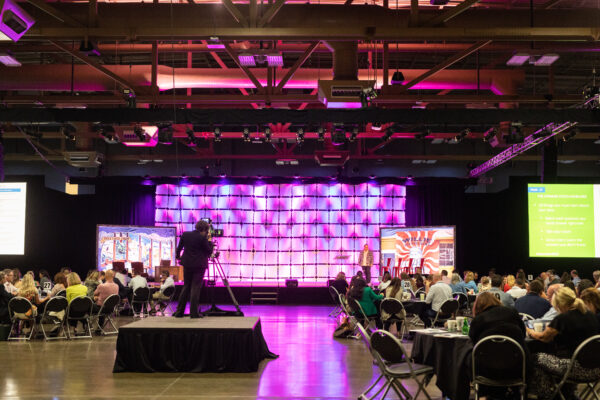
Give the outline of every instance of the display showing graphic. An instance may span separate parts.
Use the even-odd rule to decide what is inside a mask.
[[[600,185],[584,184],[528,184],[529,247],[529,257],[557,257],[600,258]]]
[[[112,262],[124,262],[127,269],[131,271],[131,262],[142,262],[145,270],[150,276],[154,276],[155,270],[163,260],[168,260],[170,265],[175,265],[176,237],[176,231],[174,227],[152,227],[105,225],[97,225],[97,263],[100,270],[112,269]]]
[[[368,182],[357,184],[349,184],[333,181],[329,183],[295,183],[267,184],[259,181],[253,184],[233,184],[224,179],[222,184],[196,185],[157,185],[155,223],[160,226],[176,226],[178,235],[185,231],[193,230],[195,222],[202,218],[211,218],[214,228],[223,229],[223,237],[216,238],[220,254],[219,259],[230,281],[281,281],[287,279],[297,279],[304,282],[324,282],[343,270],[349,277],[357,271],[359,254],[365,243],[374,251],[375,272],[379,261],[378,240],[380,226],[403,225],[405,221],[405,187],[401,185]]]
[[[444,269],[453,270],[455,262],[455,226],[439,226],[437,227],[391,227],[381,228],[380,238],[381,258],[382,265],[386,267],[391,271],[395,267],[397,272],[419,273],[428,274],[437,273]]]
[[[0,255],[24,255],[25,249],[24,243],[25,239],[26,198],[26,192],[27,184],[23,182],[0,182]]]

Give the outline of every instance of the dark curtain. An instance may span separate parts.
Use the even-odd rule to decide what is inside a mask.
[[[155,219],[155,186],[145,186],[133,184],[120,184],[100,184],[96,185],[96,191],[95,200],[97,212],[96,215],[98,224],[130,225],[153,226]]]

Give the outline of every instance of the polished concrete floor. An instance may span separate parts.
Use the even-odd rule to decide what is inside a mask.
[[[327,316],[332,307],[314,306],[241,306],[246,316],[260,316],[265,338],[271,351],[280,355],[279,359],[262,361],[258,372],[245,374],[226,373],[222,374],[162,373],[150,374],[130,373],[112,374],[116,337],[97,337],[79,340],[45,342],[39,339],[28,342],[0,342],[0,399],[241,399],[355,399],[379,374],[362,342],[350,339],[333,339],[332,334],[336,322]],[[441,395],[433,381],[427,388],[431,396],[438,399]],[[119,317],[120,325],[131,322],[132,318]],[[416,392],[416,384],[406,384],[412,394]],[[396,398],[394,394],[387,398]]]

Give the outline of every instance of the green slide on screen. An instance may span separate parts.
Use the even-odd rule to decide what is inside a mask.
[[[594,190],[594,185],[564,184],[528,184],[529,239],[529,257],[597,257],[595,233]],[[600,199],[596,199],[597,204]]]

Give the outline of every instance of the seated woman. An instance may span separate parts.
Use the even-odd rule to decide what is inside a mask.
[[[453,293],[462,293],[467,294],[467,290],[464,282],[462,282],[458,273],[453,273],[451,279],[450,287],[451,287]]]
[[[344,272],[339,272],[336,277],[334,281],[330,284],[338,291],[339,294],[343,294],[344,295],[347,293],[349,285],[346,279],[346,276]]]
[[[474,346],[478,342],[486,337],[494,335],[503,335],[511,338],[521,345],[527,356],[527,348],[524,341],[525,335],[525,326],[517,311],[511,307],[504,307],[499,299],[493,293],[485,292],[478,295],[473,307],[473,313],[474,319],[472,320],[469,332],[469,336]],[[503,370],[493,370],[488,368],[478,371],[480,374],[497,379],[507,378],[518,378],[522,372],[518,370],[516,376],[511,375],[510,372]],[[503,387],[492,387],[482,386],[480,389],[480,395],[490,395],[496,397],[503,398],[507,389]]]
[[[591,313],[595,314],[600,323],[600,291],[594,288],[589,288],[582,291],[580,298],[584,303],[586,307]]]
[[[26,319],[31,316],[35,317],[42,314],[43,310],[38,313],[38,307],[44,305],[48,298],[40,299],[38,291],[35,286],[34,277],[30,274],[25,274],[22,279],[18,294],[17,295],[25,298],[31,302],[32,306],[32,310],[24,315],[15,314],[19,318]]]
[[[552,303],[558,314],[546,328],[543,332],[536,332],[528,327],[527,332],[531,338],[550,344],[552,349],[552,353],[538,353],[533,359],[534,368],[529,385],[530,393],[537,394],[538,399],[550,399],[553,393],[553,376],[563,376],[570,362],[570,358],[577,347],[586,339],[599,333],[600,325],[595,315],[587,310],[583,301],[575,296],[574,290],[564,287],[554,293]],[[572,376],[583,378],[600,375],[600,371],[588,370],[576,365],[572,371]],[[575,389],[575,385],[564,384],[562,391],[566,398],[573,398]]]
[[[473,272],[469,271],[465,276],[464,283],[465,283],[465,287],[467,291],[467,294],[477,294],[478,292],[478,287],[476,283],[475,282],[475,275]]]
[[[66,290],[66,298],[70,304],[76,297],[87,296],[88,288],[82,284],[79,276],[76,272],[72,272],[67,275],[68,286]],[[77,321],[76,320],[72,321],[69,321],[69,324],[75,328],[77,327]],[[77,318],[80,315],[74,314],[69,314]],[[86,329],[85,322],[84,324],[84,329]]]
[[[406,272],[402,272],[400,276],[403,291],[409,292],[409,291],[414,293],[417,289],[416,288],[415,280],[410,278],[410,277]]]
[[[348,295],[349,300],[353,299],[357,301],[360,305],[367,316],[368,317],[375,317],[376,323],[378,328],[383,327],[378,313],[378,309],[375,302],[384,298],[383,294],[375,294],[371,288],[367,286],[366,282],[362,279],[357,279],[349,290]],[[354,307],[353,301],[349,301],[350,306]],[[358,312],[358,309],[353,311]]]
[[[99,278],[99,272],[96,270],[92,270],[88,275],[84,283],[84,287],[85,285],[87,289],[87,296],[93,299],[94,293],[96,289],[100,283]]]
[[[390,284],[385,291],[385,298],[393,298],[399,300],[401,303],[403,294],[402,281],[398,278],[393,278]],[[381,312],[381,318],[383,322],[383,326],[385,330],[389,330],[391,323],[389,320],[392,316],[383,310]],[[404,320],[406,316],[406,313],[403,309],[401,313],[397,313],[393,316],[401,320]]]
[[[514,275],[508,275],[505,280],[503,290],[505,293],[507,292],[515,285],[516,279]]]
[[[53,286],[49,296],[53,297],[57,295],[62,291],[66,290],[67,285],[68,286],[67,282],[66,277],[63,273],[59,272],[59,273],[55,274],[54,279],[54,286]]]
[[[420,273],[416,273],[414,276],[415,284],[415,292],[420,289],[423,288],[425,288],[425,285],[423,277]]]
[[[485,276],[483,277],[482,277],[481,281],[478,286],[478,291],[481,292],[485,292],[490,290],[491,288],[491,282],[489,277]]]
[[[381,281],[378,287],[379,292],[382,292],[386,290],[390,284],[391,282],[391,276],[389,272],[387,271],[385,271],[381,279]]]

